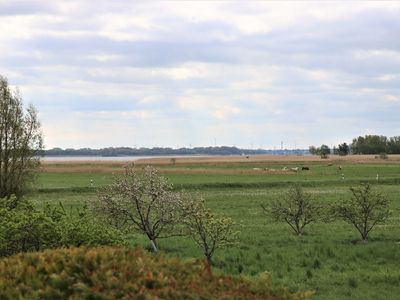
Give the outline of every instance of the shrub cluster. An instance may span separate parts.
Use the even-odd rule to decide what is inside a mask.
[[[43,209],[38,208],[30,202],[12,197],[9,199],[2,199],[0,202],[0,256],[8,256],[19,252],[36,251],[51,248],[86,245],[112,245],[122,243],[122,235],[115,229],[103,224],[97,219],[93,218],[86,207],[76,211],[66,212],[62,205],[58,208],[52,208],[48,205]]]
[[[302,187],[298,185],[293,186],[288,190],[287,194],[277,201],[272,202],[269,206],[261,205],[262,209],[276,220],[285,222],[291,227],[295,234],[300,235],[304,234],[304,228],[309,224],[321,220],[328,222],[332,221],[338,218],[342,219],[352,225],[360,234],[362,242],[367,242],[371,231],[376,225],[384,223],[389,215],[389,202],[385,195],[373,189],[372,186],[367,183],[362,184],[358,187],[351,187],[350,190],[352,194],[351,198],[347,200],[331,204],[329,208],[324,208],[316,204],[311,194],[303,191]]]
[[[310,299],[312,292],[300,292],[292,295],[285,289],[273,289],[268,276],[262,276],[252,281],[241,278],[218,275],[210,275],[205,269],[204,264],[199,261],[182,261],[176,258],[170,258],[160,255],[151,255],[138,248],[91,248],[82,247],[76,248],[51,250],[33,253],[25,253],[0,260],[0,299],[7,299],[275,299]]]

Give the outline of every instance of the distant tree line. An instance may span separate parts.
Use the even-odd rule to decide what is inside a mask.
[[[359,136],[358,138],[354,138],[351,147],[353,154],[378,154],[382,153],[393,154],[400,154],[400,136],[388,137],[384,136],[372,135],[367,135],[363,137]]]
[[[176,149],[165,147],[143,148],[115,147],[96,149],[86,148],[76,149],[66,148],[68,149],[55,148],[43,151],[45,156],[102,156],[106,157],[117,156],[155,156],[178,155],[237,155],[276,154],[304,154],[307,150],[275,150],[253,149],[242,149],[235,147],[222,146],[218,147],[205,147],[183,148]]]
[[[360,136],[353,139],[352,143],[349,145],[345,142],[336,146],[331,149],[326,145],[321,145],[320,147],[312,146],[309,147],[309,153],[313,155],[321,155],[322,158],[326,158],[330,153],[337,155],[344,156],[350,154],[400,154],[400,136],[389,137],[376,135],[365,135],[364,137]]]

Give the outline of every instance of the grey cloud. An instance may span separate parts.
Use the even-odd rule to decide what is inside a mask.
[[[30,15],[47,13],[56,12],[56,7],[52,1],[43,2],[43,1],[16,0],[14,1],[0,1],[0,16]]]
[[[400,103],[384,101],[387,95],[399,96],[399,75],[381,80],[384,75],[397,74],[400,67],[400,53],[400,12],[395,10],[365,10],[332,20],[314,20],[281,27],[264,34],[244,34],[230,20],[195,21],[171,14],[167,10],[162,14],[154,14],[154,28],[136,24],[120,29],[121,33],[141,32],[147,37],[136,41],[120,40],[105,36],[98,17],[128,11],[134,16],[151,15],[156,4],[126,6],[124,1],[83,5],[75,12],[71,7],[66,13],[55,6],[27,1],[19,5],[0,3],[0,15],[47,14],[64,17],[63,21],[53,23],[37,21],[38,31],[28,39],[15,38],[10,40],[11,51],[1,54],[0,67],[18,73],[13,84],[29,87],[28,97],[36,99],[39,109],[49,114],[53,111],[88,114],[101,111],[115,112],[147,110],[155,112],[165,128],[159,132],[175,132],[186,139],[191,135],[186,129],[199,134],[198,140],[205,140],[210,133],[207,128],[221,127],[221,135],[229,135],[229,129],[244,126],[243,132],[254,131],[254,135],[263,136],[266,130],[273,136],[268,138],[279,140],[279,135],[286,135],[292,130],[303,131],[313,137],[334,140],[338,133],[346,130],[363,133],[364,128],[390,129],[399,127],[397,114]],[[185,66],[189,68],[191,63],[201,63],[206,73],[181,80],[152,70]],[[256,14],[253,8],[238,2],[222,4],[232,15]],[[182,99],[196,96],[206,101],[199,109],[185,110],[179,104]],[[213,116],[214,103],[222,108],[237,106],[241,112],[228,114],[223,121]],[[139,131],[148,128],[155,130],[157,123],[139,123]],[[157,95],[157,101],[147,102],[142,99]],[[96,56],[109,56],[113,59],[100,61]],[[368,56],[368,52],[377,50],[382,54]],[[261,81],[265,77],[271,77],[271,81]],[[269,130],[265,124],[273,124]]]

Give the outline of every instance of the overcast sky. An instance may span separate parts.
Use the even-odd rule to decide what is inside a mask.
[[[34,104],[39,112],[47,148],[128,146],[165,147],[224,145],[251,148],[280,148],[282,140],[285,148],[306,148],[312,144],[336,144],[366,134],[400,135],[400,2],[265,2],[245,1],[179,2],[95,1],[32,1],[0,0],[0,74],[7,77],[11,85],[19,87],[25,102]]]

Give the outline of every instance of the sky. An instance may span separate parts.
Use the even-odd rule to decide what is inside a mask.
[[[90,1],[36,1],[0,0],[0,74],[8,78],[10,85],[19,87],[25,104],[32,103],[39,112],[46,148],[152,147],[235,146],[245,148],[281,149],[306,148],[310,145],[348,143],[358,135],[373,134],[391,136],[400,135],[400,1],[292,2],[236,1]]]

